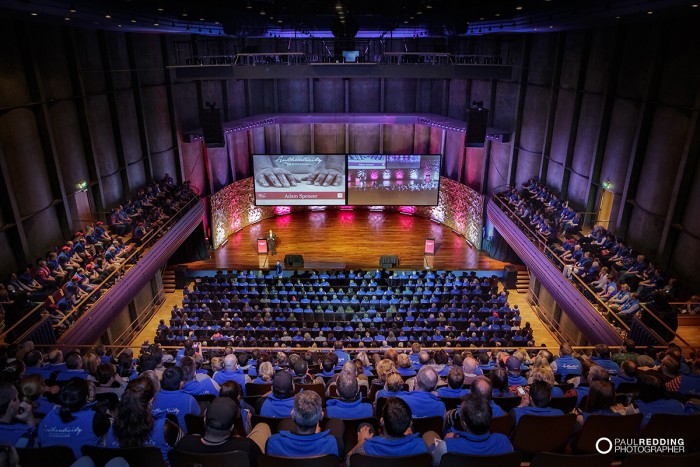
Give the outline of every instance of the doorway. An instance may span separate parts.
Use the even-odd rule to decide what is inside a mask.
[[[600,225],[607,230],[609,227],[613,204],[614,198],[614,193],[603,188],[602,190],[596,223]]]

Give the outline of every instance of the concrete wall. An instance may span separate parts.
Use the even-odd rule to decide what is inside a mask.
[[[382,78],[375,77],[205,80],[173,83],[165,66],[175,63],[177,43],[198,41],[194,36],[127,34],[0,21],[0,213],[0,274],[33,259],[80,226],[68,200],[79,181],[88,180],[95,211],[102,212],[127,197],[150,178],[166,173],[192,179],[204,194],[250,175],[253,152],[445,152],[444,175],[487,194],[506,184],[519,184],[534,176],[560,191],[580,211],[595,212],[603,181],[611,181],[615,195],[611,228],[681,278],[694,283],[700,275],[700,226],[694,208],[700,200],[698,167],[700,86],[700,30],[691,19],[659,19],[654,23],[562,32],[464,40],[456,48],[467,53],[505,53],[514,67],[512,79],[410,77]],[[465,151],[460,136],[439,129],[398,125],[282,125],[226,135],[226,148],[204,151],[201,143],[191,143],[181,156],[177,136],[199,127],[199,112],[207,101],[215,101],[228,121],[265,113],[428,112],[464,120],[466,106],[478,99],[490,110],[489,126],[514,132],[510,143],[487,143],[483,151]],[[263,51],[281,46],[273,41],[259,41]],[[399,41],[388,41],[386,50],[402,50]]]

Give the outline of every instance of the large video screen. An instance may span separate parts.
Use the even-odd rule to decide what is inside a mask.
[[[345,176],[346,172],[345,155],[253,155],[253,167],[256,205],[346,205],[346,193]]]
[[[441,159],[441,155],[348,155],[348,171],[347,192],[349,205],[415,205],[430,206],[438,204],[438,199]]]

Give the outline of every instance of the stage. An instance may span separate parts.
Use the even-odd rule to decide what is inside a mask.
[[[464,238],[446,226],[422,217],[412,216],[391,212],[360,210],[349,211],[329,210],[298,212],[263,220],[242,229],[231,235],[223,246],[210,252],[210,260],[187,263],[190,269],[201,270],[228,269],[253,269],[274,267],[276,260],[283,261],[286,254],[299,254],[303,256],[305,269],[359,269],[378,268],[380,255],[399,255],[399,269],[449,269],[502,270],[507,263],[494,260],[469,245]],[[257,255],[257,239],[265,236],[271,228],[277,237],[277,255]],[[434,238],[436,243],[435,255],[427,256],[423,255],[425,238]]]

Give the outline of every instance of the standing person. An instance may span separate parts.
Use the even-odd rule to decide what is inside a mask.
[[[276,261],[275,271],[277,276],[280,277],[283,275],[283,267],[280,261]]]
[[[272,255],[276,255],[277,254],[276,245],[276,241],[277,237],[276,236],[273,232],[271,228],[266,238],[267,240],[268,245],[268,249]]]

